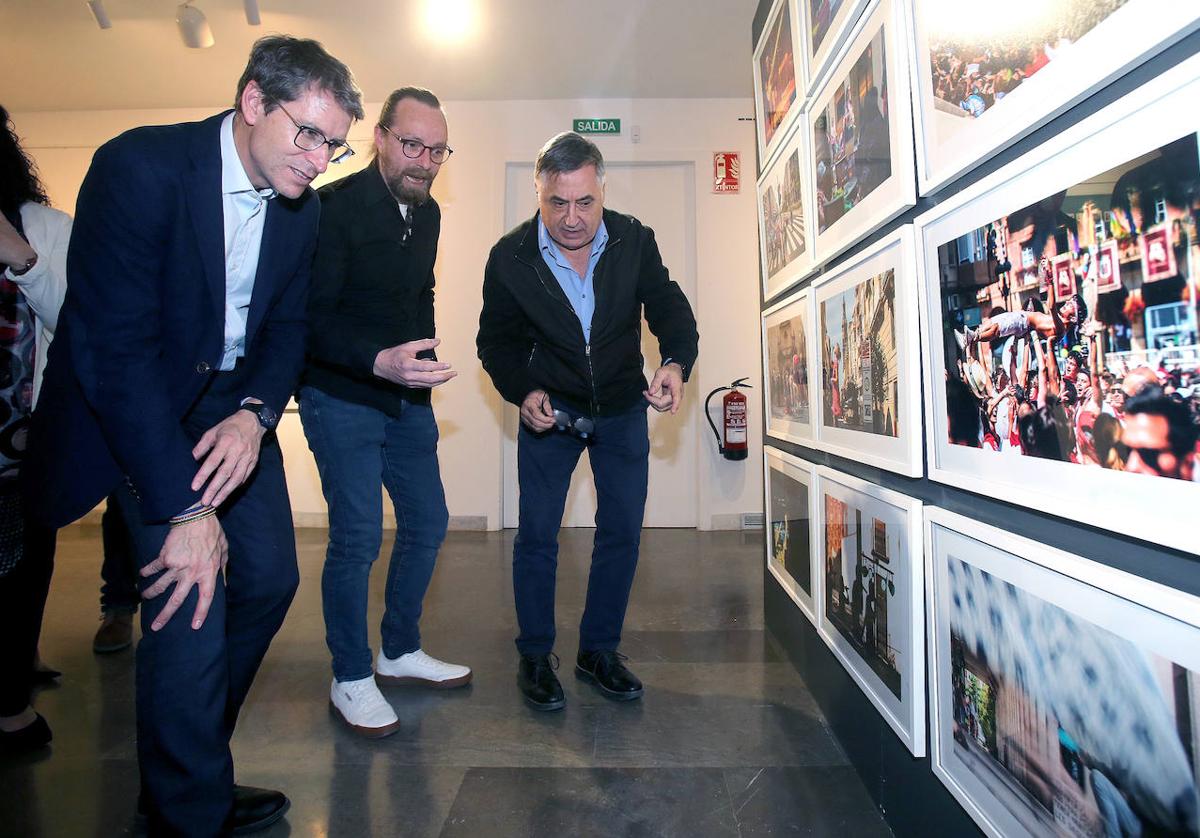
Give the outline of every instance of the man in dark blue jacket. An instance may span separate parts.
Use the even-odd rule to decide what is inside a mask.
[[[353,119],[363,118],[360,94],[348,69],[315,42],[274,35],[256,42],[238,88],[234,110],[197,123],[133,129],[99,148],[80,191],[68,260],[68,288],[32,432],[28,489],[32,505],[56,528],[78,518],[113,490],[132,537],[141,573],[143,638],[137,653],[138,748],[143,788],[139,803],[154,834],[210,836],[264,826],[280,818],[289,804],[283,793],[235,786],[229,742],[242,703],[272,638],[283,621],[298,581],[292,524],[275,424],[297,381],[304,358],[306,299],[320,213],[309,183],[331,162],[351,154],[345,140]]]
[[[484,367],[503,398],[521,407],[518,443],[519,523],[513,558],[514,594],[520,628],[518,684],[528,704],[538,710],[560,710],[566,702],[552,665],[557,538],[572,473],[586,446],[597,489],[596,532],[575,672],[613,700],[639,699],[644,688],[617,650],[637,562],[647,489],[649,445],[646,408],[676,413],[699,347],[692,307],[663,264],[652,231],[633,217],[604,209],[604,162],[597,146],[570,131],[550,139],[534,163],[539,214],[504,236],[493,248],[486,267],[477,348]],[[659,342],[662,361],[648,385],[642,372],[641,325],[642,312]]]

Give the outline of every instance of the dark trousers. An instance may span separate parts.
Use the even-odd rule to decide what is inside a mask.
[[[14,716],[24,711],[30,704],[33,672],[44,611],[52,576],[55,547],[55,531],[26,520],[23,535],[24,541],[23,556],[13,569],[0,578],[0,651],[0,716]]]
[[[396,535],[387,573],[381,634],[383,654],[392,659],[420,648],[419,618],[436,559],[447,530],[448,516],[437,456],[438,428],[430,405],[405,403],[399,416],[391,416],[374,408],[336,398],[308,385],[300,393],[300,412],[305,434],[317,464],[329,513],[329,542],[322,577],[322,603],[334,676],[340,682],[359,680],[373,675],[372,656],[367,633],[368,586],[371,567],[380,554],[382,539],[382,484],[392,498],[396,519]]]
[[[553,648],[556,632],[554,611],[558,546],[557,539],[572,474],[582,452],[587,446],[597,492],[596,527],[584,614],[580,626],[580,651],[617,650],[637,562],[647,490],[649,443],[645,402],[626,413],[595,419],[595,432],[588,441],[558,429],[536,434],[521,424],[518,441],[519,527],[514,546],[513,571],[515,601],[520,631],[516,644],[522,654],[548,654]]]
[[[209,836],[223,834],[232,805],[234,774],[229,744],[240,709],[271,640],[282,624],[298,583],[294,534],[279,445],[273,434],[265,436],[255,473],[222,506],[219,516],[229,547],[228,563],[203,626],[198,631],[190,627],[198,596],[194,588],[171,620],[157,633],[150,628],[173,591],[173,587],[153,600],[143,601],[141,612],[142,636],[136,655],[137,742],[143,792],[153,835]],[[239,372],[219,374],[185,421],[185,430],[192,439],[234,412],[243,396]],[[143,523],[134,496],[127,487],[118,490],[115,497],[127,523],[140,569],[159,554],[169,529],[168,525]],[[138,578],[143,591],[156,577]]]
[[[100,604],[102,612],[123,612],[132,614],[137,611],[140,600],[137,568],[128,528],[118,508],[115,497],[110,496],[101,521],[103,549],[103,561],[101,569],[101,583]]]

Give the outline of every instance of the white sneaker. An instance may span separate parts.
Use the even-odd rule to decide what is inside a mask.
[[[372,676],[360,680],[345,682],[332,681],[330,703],[331,708],[353,731],[367,738],[382,738],[395,732],[401,725],[393,709],[383,696]]]
[[[471,681],[472,672],[469,667],[447,663],[432,657],[419,649],[394,659],[388,658],[381,650],[376,661],[376,682],[385,685],[415,685],[446,689],[464,686]]]

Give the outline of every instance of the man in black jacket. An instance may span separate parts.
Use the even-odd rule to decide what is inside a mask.
[[[386,102],[374,132],[376,157],[364,170],[320,189],[322,216],[309,305],[309,357],[300,394],[300,418],[317,463],[329,512],[329,542],[322,580],[323,607],[333,671],[331,704],[353,731],[375,739],[395,732],[400,722],[377,685],[413,684],[441,688],[464,686],[472,677],[470,668],[441,662],[422,651],[418,626],[423,600],[446,529],[448,516],[437,458],[438,431],[430,402],[430,390],[457,374],[434,357],[434,266],[440,228],[440,210],[428,190],[450,153],[446,120],[439,101],[429,90],[408,87],[395,90]],[[373,668],[367,632],[368,579],[382,542],[382,481],[392,499],[398,526],[386,586],[381,650]]]
[[[519,520],[513,563],[515,602],[520,626],[518,684],[528,704],[539,710],[558,710],[566,703],[552,663],[557,538],[571,476],[585,446],[588,450],[597,491],[596,532],[576,672],[612,700],[632,700],[642,696],[642,684],[623,664],[617,649],[637,561],[647,490],[649,446],[646,407],[676,413],[698,350],[698,335],[689,302],[663,265],[652,231],[632,217],[604,209],[604,162],[597,146],[569,131],[553,138],[540,150],[535,166],[539,213],[503,237],[491,251],[485,274],[477,349],[484,367],[504,399],[520,406],[521,425],[518,444]],[[659,339],[662,362],[648,386],[642,372],[641,323],[643,308],[651,330]]]

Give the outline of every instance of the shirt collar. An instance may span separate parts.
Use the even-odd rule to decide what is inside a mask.
[[[230,112],[222,122],[221,131],[222,191],[225,195],[251,192],[256,193],[261,199],[268,200],[274,198],[277,193],[272,188],[256,189],[249,179],[236,148],[233,135],[234,112]]]
[[[566,266],[564,262],[565,258],[557,245],[550,236],[539,212],[538,217],[538,236],[539,246],[542,252],[547,252],[560,264]],[[602,220],[591,245],[589,258],[595,257],[598,253],[602,252],[607,243],[609,238],[605,222]]]

